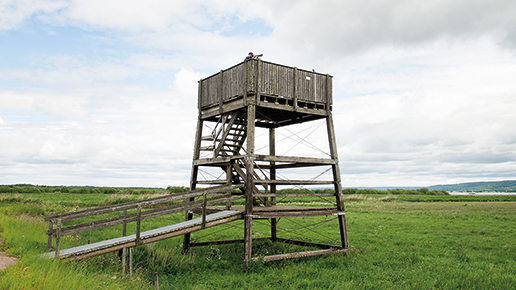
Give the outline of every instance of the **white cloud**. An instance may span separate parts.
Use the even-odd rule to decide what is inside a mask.
[[[412,49],[401,50],[397,53],[382,55],[381,61],[370,54],[358,57],[339,75],[346,76],[338,84],[334,111],[339,141],[340,157],[349,183],[359,187],[364,180],[377,186],[398,184],[417,185],[431,184],[430,180],[440,183],[462,182],[472,177],[493,179],[494,175],[501,179],[513,179],[516,145],[516,116],[512,113],[516,108],[516,85],[510,79],[516,72],[516,60],[510,52],[498,50],[490,41],[486,40],[473,46],[461,44],[451,46],[429,47],[426,51],[420,49],[415,59]],[[408,180],[405,176],[411,176],[414,180]],[[378,65],[369,65],[371,60]]]
[[[31,18],[34,15],[52,13],[66,7],[66,1],[56,0],[4,0],[0,5],[0,31],[5,30],[16,29],[23,25],[26,20]]]
[[[18,59],[31,59],[24,65],[0,66],[0,116],[0,179],[0,183],[30,182],[52,184],[146,185],[188,184],[197,114],[197,83],[199,79],[240,62],[248,51],[265,53],[265,60],[329,73],[334,76],[334,110],[341,167],[346,186],[383,185],[429,185],[433,183],[458,182],[473,178],[504,178],[514,176],[516,141],[515,97],[516,90],[513,79],[516,74],[516,5],[514,1],[329,1],[199,1],[94,1],[5,1],[0,4],[0,31],[37,40],[41,36],[23,32],[45,24],[47,31],[59,26],[80,28],[89,41],[94,37],[99,48],[81,50],[67,49],[67,43],[56,43],[54,48],[28,53],[21,46]],[[327,146],[324,134],[318,131],[315,137],[318,148]],[[289,150],[298,141],[285,139],[279,149]],[[297,146],[295,154],[313,154],[312,148]],[[257,25],[250,30],[244,25]]]
[[[283,2],[274,9],[274,34],[282,47],[288,46],[290,50],[296,50],[303,54],[316,54],[333,58],[350,54],[355,55],[379,46],[410,47],[444,38],[451,42],[477,38],[488,33],[494,33],[500,37],[500,41],[514,42],[516,22],[516,2],[504,0],[490,1],[387,1],[330,1],[296,1],[292,3]]]

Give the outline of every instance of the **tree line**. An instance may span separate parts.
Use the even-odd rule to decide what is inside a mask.
[[[63,193],[86,194],[158,194],[167,191],[171,193],[179,193],[189,191],[189,187],[179,186],[169,186],[166,188],[153,188],[109,187],[81,186],[50,186],[26,184],[16,184],[14,185],[0,185],[0,193]]]

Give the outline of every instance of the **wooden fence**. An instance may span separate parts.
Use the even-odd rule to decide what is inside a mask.
[[[241,199],[243,195],[231,196],[231,190],[244,187],[243,183],[238,185],[225,185],[199,189],[183,193],[176,194],[148,199],[139,201],[135,201],[101,207],[46,217],[44,220],[49,222],[49,227],[46,232],[48,236],[47,251],[50,252],[52,245],[52,239],[55,238],[55,257],[59,257],[61,237],[100,229],[119,225],[123,225],[121,236],[126,236],[127,232],[127,223],[136,222],[136,245],[139,244],[141,228],[141,222],[144,220],[198,208],[202,208],[202,228],[206,223],[206,207],[226,201],[226,205],[230,206],[232,200]],[[117,216],[105,218],[64,226],[63,223],[117,212],[122,214]],[[184,200],[184,202],[173,204],[173,202]]]
[[[266,95],[277,96],[287,99],[315,103],[332,104],[332,76],[315,72],[258,60],[248,60],[222,71],[200,81],[199,86],[199,107],[203,108],[219,104],[235,98],[237,98],[249,93],[258,93]]]

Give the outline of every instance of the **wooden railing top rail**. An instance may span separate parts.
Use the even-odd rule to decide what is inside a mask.
[[[45,221],[50,221],[60,219],[62,222],[67,221],[84,218],[115,212],[126,210],[135,209],[139,206],[144,207],[148,207],[154,205],[161,204],[184,199],[192,198],[205,195],[209,195],[220,192],[223,192],[227,190],[231,190],[244,187],[243,183],[236,185],[231,185],[213,186],[213,187],[197,189],[192,191],[165,196],[136,201],[127,202],[120,204],[111,205],[90,209],[88,209],[76,212],[72,212],[51,216],[45,218]]]
[[[56,236],[57,231],[59,231],[60,236],[63,236],[81,233],[133,222],[139,221],[171,214],[195,208],[213,205],[219,203],[221,199],[228,198],[234,200],[243,198],[243,196],[239,196],[231,197],[231,194],[221,193],[206,199],[206,201],[200,200],[178,204],[142,211],[91,221],[73,225],[61,227],[60,229],[50,229],[45,232],[48,235]]]
[[[328,74],[312,71],[314,70],[307,70],[295,67],[285,65],[266,61],[262,60],[259,60],[263,63],[271,64],[272,65],[289,69],[296,69],[299,71],[311,73],[323,76],[330,75],[328,76],[332,77],[334,76]],[[233,69],[238,66],[246,62],[258,62],[258,60],[256,59],[253,59],[249,60],[245,60],[226,69],[221,70],[222,72],[226,72]],[[220,74],[220,70],[219,72],[213,74],[201,80],[202,81],[209,79]]]

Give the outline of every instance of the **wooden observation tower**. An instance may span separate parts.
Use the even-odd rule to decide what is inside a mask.
[[[274,241],[320,248],[316,250],[274,255],[263,257],[263,261],[318,255],[345,251],[349,249],[336,142],[332,114],[332,76],[264,61],[252,58],[200,81],[198,92],[198,118],[191,175],[191,190],[214,185],[244,185],[240,192],[233,192],[233,196],[227,200],[225,210],[239,208],[231,204],[232,200],[245,198],[245,206],[240,206],[244,222],[244,239],[238,241],[244,243],[243,267],[245,271],[250,261],[257,258],[252,258],[253,230],[253,220],[266,219],[270,222],[270,240]],[[276,155],[276,129],[288,126],[296,125],[316,120],[325,120],[328,139],[329,154],[327,158]],[[311,217],[316,216],[337,216],[340,235],[338,239],[340,244],[336,246],[277,237],[278,220],[282,218]],[[275,200],[280,197],[295,196],[297,194],[277,194],[277,186],[333,185],[335,193],[317,195],[335,198],[334,206],[321,208],[279,205]],[[331,180],[287,180],[279,178],[281,171],[303,168],[303,171],[310,172],[319,167],[328,167],[332,174]],[[256,154],[257,128],[268,130],[268,154]],[[222,170],[221,177],[209,180],[201,180],[198,173],[205,168]],[[189,247],[196,245],[190,241],[190,234],[186,233],[183,239],[183,253],[188,252]],[[186,220],[192,220],[194,211],[186,211]],[[204,206],[203,211],[223,210]],[[210,132],[202,132],[206,125],[210,125]],[[220,241],[211,243],[229,243],[234,241]]]

